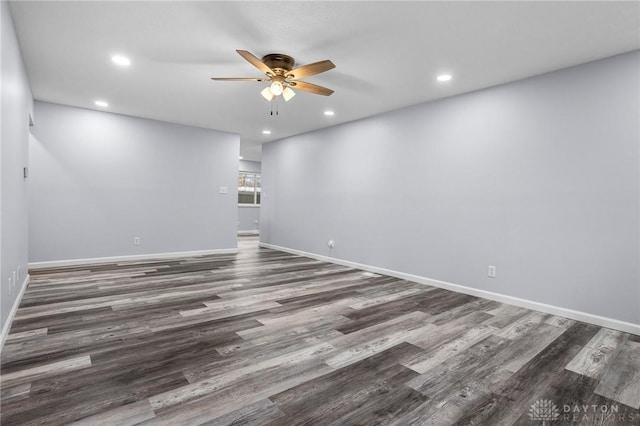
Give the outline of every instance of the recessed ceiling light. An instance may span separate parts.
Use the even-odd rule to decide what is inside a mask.
[[[239,156],[239,159],[242,160],[243,158],[243,156]]]
[[[262,133],[266,135],[272,134],[271,133],[271,131],[269,130],[263,130]]]
[[[103,107],[107,107],[109,106],[108,103],[102,100],[97,100],[94,102],[96,106]]]
[[[332,111],[328,110],[324,112],[324,115],[329,116],[334,116],[334,111]]]
[[[437,76],[437,80],[441,82],[445,82],[451,80],[452,78],[453,77],[449,74],[442,74]]]
[[[111,58],[114,63],[120,66],[129,66],[131,63],[129,59],[129,58],[126,57],[121,55],[115,55]]]

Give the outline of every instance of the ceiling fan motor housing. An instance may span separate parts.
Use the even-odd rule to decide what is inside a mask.
[[[290,56],[283,54],[275,53],[277,54],[269,54],[262,57],[262,62],[270,68],[277,74],[281,75],[287,72],[292,70],[295,64],[294,58]]]

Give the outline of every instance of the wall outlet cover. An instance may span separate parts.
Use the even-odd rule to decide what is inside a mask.
[[[496,266],[490,265],[488,267],[488,276],[492,278],[495,278],[496,276]]]

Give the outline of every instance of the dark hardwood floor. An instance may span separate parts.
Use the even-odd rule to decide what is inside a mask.
[[[640,337],[538,312],[267,249],[258,248],[256,237],[241,237],[239,254],[34,270],[1,356],[1,425],[127,424],[258,424],[531,425],[640,425]]]

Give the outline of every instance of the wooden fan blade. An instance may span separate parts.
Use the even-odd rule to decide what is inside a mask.
[[[270,76],[274,76],[275,74],[273,70],[254,55],[247,51],[243,50],[236,50],[242,57],[253,65],[258,69],[265,74]]]
[[[329,96],[334,93],[334,91],[325,87],[310,83],[301,81],[293,81],[288,84],[297,89],[315,94],[326,96]]]
[[[210,79],[220,81],[254,81],[259,82],[266,81],[269,79],[265,78],[215,78],[215,77]]]
[[[334,64],[329,60],[325,60],[314,63],[306,65],[301,66],[290,71],[285,74],[286,77],[289,77],[293,80],[301,79],[310,76],[324,72],[335,68],[335,64]]]

